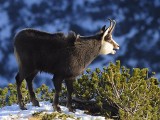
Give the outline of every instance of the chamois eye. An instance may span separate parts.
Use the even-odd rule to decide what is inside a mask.
[[[106,35],[104,39],[106,41],[111,41],[111,36],[110,35]]]

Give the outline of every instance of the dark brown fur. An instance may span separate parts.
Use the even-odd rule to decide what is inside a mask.
[[[18,62],[19,67],[19,71],[16,76],[17,89],[18,93],[18,98],[19,104],[21,109],[26,109],[26,108],[22,100],[22,97],[20,87],[23,80],[25,79],[27,83],[30,96],[32,102],[34,106],[39,106],[39,103],[36,98],[33,90],[32,83],[33,78],[34,78],[39,71],[42,71],[54,74],[54,78],[53,81],[55,88],[56,92],[55,94],[53,106],[54,106],[55,110],[60,111],[58,104],[59,92],[60,94],[62,81],[65,80],[68,92],[68,101],[67,105],[70,111],[72,111],[71,104],[71,99],[72,101],[71,95],[73,91],[73,80],[84,71],[84,70],[98,55],[101,47],[101,43],[102,33],[98,33],[97,35],[89,37],[79,37],[73,32],[72,32],[66,36],[62,33],[56,33],[52,34],[31,29],[27,29],[20,31],[15,37],[14,48],[14,52]]]

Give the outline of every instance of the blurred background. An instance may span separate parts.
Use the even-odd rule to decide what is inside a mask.
[[[150,72],[156,72],[156,77],[160,80],[160,0],[114,0],[67,0],[24,0],[0,0],[0,87],[5,87],[9,83],[15,83],[14,77],[17,71],[17,64],[14,57],[13,52],[13,39],[16,33],[20,30],[24,28],[34,28],[40,30],[46,31],[52,33],[59,31],[66,33],[71,30],[76,32],[78,34],[86,36],[96,34],[104,24],[109,25],[109,22],[105,20],[108,18],[115,19],[117,23],[113,35],[113,37],[120,46],[120,50],[114,55],[100,56],[89,66],[92,70],[97,67],[103,68],[101,67],[108,65],[109,62],[114,62],[117,60],[121,60],[121,64],[130,68],[138,68],[136,67],[145,68],[149,68]],[[46,83],[47,85],[51,85],[51,75],[43,73],[37,77],[35,81],[37,85],[41,85],[42,83]]]

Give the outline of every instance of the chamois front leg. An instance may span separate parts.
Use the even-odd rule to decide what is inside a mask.
[[[67,107],[69,110],[69,111],[73,112],[74,111],[72,105],[72,100],[73,86],[73,81],[76,79],[73,78],[71,79],[66,79],[65,81],[67,88],[67,93],[68,91],[67,96],[68,100],[67,101]]]
[[[59,106],[59,92],[60,94],[62,84],[63,78],[56,76],[55,75],[53,79],[52,79],[55,89],[55,93],[54,98],[53,107],[55,111],[61,112],[61,110]]]

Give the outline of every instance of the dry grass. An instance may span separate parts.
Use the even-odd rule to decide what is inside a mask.
[[[35,116],[37,117],[31,116],[33,117],[28,118],[28,120],[41,120],[41,117],[39,116]]]

